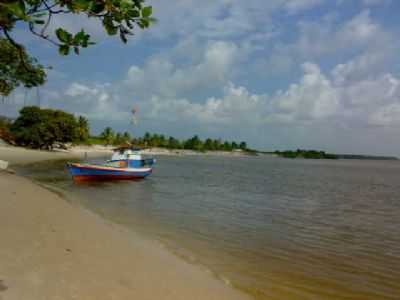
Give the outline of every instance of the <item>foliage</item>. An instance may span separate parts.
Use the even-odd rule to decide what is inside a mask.
[[[114,143],[115,138],[115,134],[111,127],[106,127],[100,135],[100,137],[104,140],[106,145],[110,145]]]
[[[18,22],[27,23],[31,32],[35,35],[47,40],[58,46],[61,54],[65,55],[69,54],[71,48],[79,55],[79,48],[85,48],[92,44],[90,37],[83,29],[74,35],[63,28],[57,28],[55,31],[58,41],[55,41],[51,39],[46,31],[53,17],[57,15],[79,14],[100,20],[107,34],[112,35],[119,34],[121,40],[126,44],[128,35],[132,35],[134,27],[136,26],[142,29],[149,27],[154,20],[152,17],[152,7],[144,5],[145,0],[36,0],[10,0],[0,2],[0,28],[6,36],[13,30]]]
[[[131,137],[129,133],[127,132],[125,132],[122,134],[118,132],[115,137],[114,141],[113,142],[114,145],[120,145],[128,143],[132,142],[131,141]]]
[[[51,149],[56,142],[61,143],[66,143],[71,142],[76,139],[77,126],[77,121],[73,115],[59,110],[45,109],[41,109],[37,107],[24,107],[20,112],[19,116],[11,126],[11,131],[15,138],[16,143],[20,145],[34,148],[47,149]]]
[[[199,151],[230,151],[239,150],[248,151],[247,146],[245,142],[241,142],[241,143],[225,141],[223,142],[219,139],[213,139],[215,140],[209,138],[204,141],[202,140],[196,135],[186,140],[179,140],[171,136],[167,138],[163,135],[155,134],[151,134],[147,132],[142,138],[133,139],[133,143],[140,146],[149,147],[161,147],[171,149],[185,149]]]
[[[79,116],[77,120],[77,138],[76,136],[77,141],[82,142],[84,142],[88,140],[90,132],[89,121],[85,117],[81,116]]]
[[[41,85],[46,81],[46,74],[42,66],[38,64],[35,58],[29,57],[24,48],[22,48],[21,53],[6,39],[0,37],[0,95],[7,96],[12,90],[21,85],[25,87],[29,88]]]
[[[44,83],[44,71],[40,65],[35,65],[36,61],[27,54],[22,44],[14,40],[12,33],[16,27],[25,28],[21,25],[25,24],[32,34],[57,46],[61,55],[69,55],[72,49],[78,55],[80,50],[94,44],[89,35],[83,29],[76,33],[69,32],[63,28],[57,28],[53,34],[47,32],[52,19],[60,15],[80,15],[99,20],[108,35],[118,35],[123,43],[127,43],[127,37],[133,34],[133,30],[138,27],[145,30],[155,20],[152,16],[152,6],[145,6],[145,0],[9,0],[0,2],[0,31],[7,43],[0,48],[0,58],[8,57],[7,53],[13,53],[13,64],[9,65],[9,69],[4,75],[0,82],[3,95],[7,95],[18,83],[27,84],[27,87],[36,86]],[[0,69],[5,69],[8,64],[0,61]],[[8,82],[13,82],[13,84],[4,85]],[[16,54],[19,58],[15,58]]]
[[[106,143],[104,139],[102,137],[98,136],[89,136],[86,140],[81,142],[82,143],[86,145],[106,145]]]
[[[13,135],[12,135],[10,130],[11,124],[10,120],[6,118],[4,118],[0,116],[0,139],[1,139],[9,143],[14,144],[14,140]]]
[[[314,159],[338,159],[337,155],[325,153],[324,151],[308,150],[303,150],[299,149],[295,151],[275,151],[275,154],[282,157],[287,158],[295,158]]]

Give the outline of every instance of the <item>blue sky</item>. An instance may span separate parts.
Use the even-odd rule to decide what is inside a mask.
[[[46,86],[39,89],[42,106],[62,109],[87,116],[91,122],[93,131],[98,132],[106,126],[140,135],[149,130],[182,138],[197,134],[201,136],[246,141],[253,147],[260,149],[314,148],[334,152],[400,155],[400,63],[399,20],[400,2],[393,0],[206,0],[202,1],[186,0],[167,1],[153,0],[151,3],[158,21],[151,29],[140,31],[125,46],[116,38],[106,36],[100,26],[94,21],[78,17],[63,16],[51,25],[52,29],[63,26],[75,32],[85,27],[98,44],[81,52],[81,56],[60,57],[55,48],[27,34],[20,27],[16,33],[16,38],[26,43],[31,51],[43,64],[52,66]],[[25,90],[19,89],[0,107],[5,113],[14,115],[24,102]],[[130,111],[133,106],[137,108],[139,123],[135,128],[130,123]],[[36,91],[27,91],[27,103],[36,103]]]

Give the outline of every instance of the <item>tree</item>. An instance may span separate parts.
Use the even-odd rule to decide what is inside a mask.
[[[124,143],[123,137],[121,133],[118,132],[115,136],[114,141],[113,139],[113,144],[116,145],[120,145]]]
[[[221,150],[222,146],[221,148],[221,141],[220,139],[216,139],[214,140],[213,141],[213,149],[216,150]]]
[[[8,119],[4,117],[0,116],[0,139],[1,139],[12,144],[14,140],[13,136],[10,131],[11,123],[12,122]]]
[[[189,139],[184,143],[184,147],[185,149],[196,150],[203,150],[203,144],[202,142],[197,135],[196,135]]]
[[[130,132],[124,132],[122,138],[124,142],[124,143],[131,142],[132,139],[130,134],[128,133]]]
[[[12,35],[13,31],[16,27],[23,28],[24,23],[32,34],[58,47],[60,55],[68,55],[72,50],[78,55],[80,50],[94,44],[84,29],[76,33],[71,33],[60,27],[55,30],[52,34],[47,31],[53,19],[60,15],[81,15],[91,18],[100,20],[103,27],[109,36],[118,34],[123,43],[126,43],[128,35],[133,35],[133,31],[136,26],[142,29],[147,28],[154,20],[152,17],[152,7],[144,5],[145,0],[32,0],[6,0],[0,2],[0,31],[3,39],[7,40],[9,46],[14,47],[13,51],[19,58],[16,65],[14,64],[10,66],[11,72],[7,78],[6,82],[12,81],[23,84],[25,82],[19,77],[12,76],[16,67],[24,67],[19,71],[25,73],[23,77],[31,77],[30,73],[37,73],[37,68],[32,65],[33,61],[25,51],[24,47],[21,43],[16,41]],[[9,49],[4,50],[0,47],[0,57],[4,57]],[[7,89],[3,89],[9,93],[15,86],[10,84]],[[40,85],[45,82],[39,80],[34,82]],[[37,67],[43,71],[43,68]]]
[[[84,117],[83,116],[79,116],[77,123],[77,139],[82,142],[87,140],[89,137],[90,127],[89,129],[89,124],[88,120]]]
[[[35,58],[29,57],[24,48],[21,49],[21,53],[6,39],[0,37],[0,95],[7,96],[12,90],[21,85],[27,88],[29,88],[41,85],[46,81],[46,74],[43,67],[39,64],[37,62]]]
[[[204,144],[204,149],[207,150],[216,150],[214,149],[214,145],[213,141],[209,138],[207,138]]]
[[[101,134],[101,138],[105,141],[106,145],[110,145],[113,144],[115,136],[114,132],[111,127],[106,127]]]
[[[239,148],[242,150],[247,150],[247,146],[246,142],[242,141],[239,145]]]
[[[232,150],[231,143],[230,143],[227,141],[225,141],[223,145],[223,150],[226,151],[230,151]]]
[[[180,149],[182,147],[180,141],[177,139],[171,136],[170,136],[167,143],[168,147],[168,148],[173,149]]]
[[[59,110],[45,109],[41,109],[37,107],[24,107],[20,112],[19,116],[11,126],[11,131],[15,138],[17,144],[34,148],[51,149],[56,142],[63,143],[71,142],[76,138],[77,126],[78,128],[77,122],[73,115]]]
[[[142,139],[143,141],[144,146],[150,146],[151,136],[152,135],[148,132],[146,132]]]

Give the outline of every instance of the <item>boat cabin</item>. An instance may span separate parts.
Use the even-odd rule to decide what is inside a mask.
[[[135,148],[130,148],[122,147],[114,150],[114,152],[111,158],[107,163],[115,167],[126,168],[141,168],[147,165],[148,167],[154,163],[154,159],[144,159],[140,153],[141,149]]]

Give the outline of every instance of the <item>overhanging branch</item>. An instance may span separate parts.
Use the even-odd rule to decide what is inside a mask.
[[[10,35],[6,28],[2,28],[3,30],[3,32],[8,41],[17,49],[20,60],[25,70],[32,73],[36,73],[26,64],[25,58],[24,49],[20,44],[16,43],[12,37]]]

